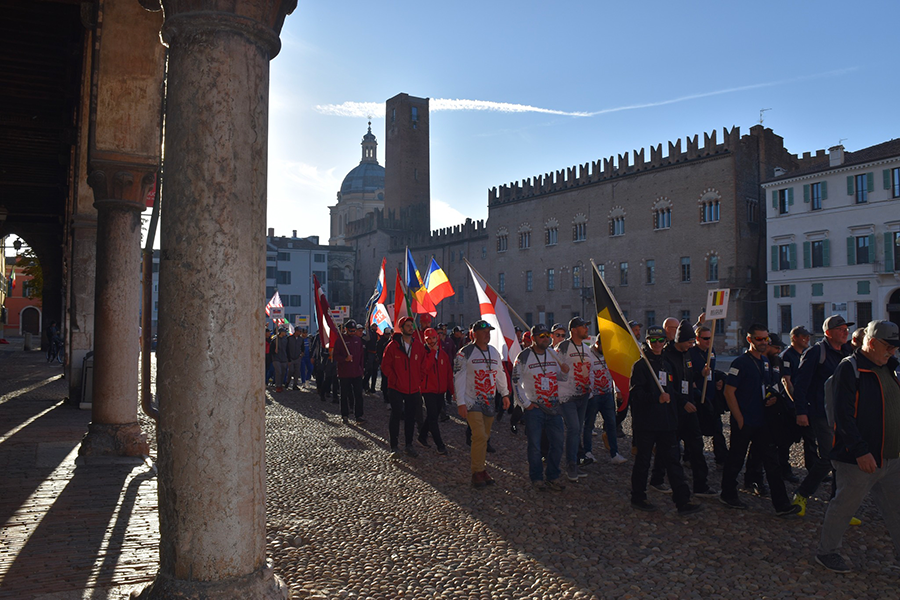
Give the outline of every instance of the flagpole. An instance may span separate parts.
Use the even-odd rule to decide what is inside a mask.
[[[715,332],[715,320],[713,320],[713,327],[709,329],[711,329],[710,345],[708,349],[707,357],[706,362],[706,368],[709,368],[711,361],[711,356],[713,347]],[[706,395],[708,379],[707,377],[704,377],[700,404],[704,404]]]
[[[518,314],[499,293],[498,294],[495,289],[497,296],[504,304],[511,313],[522,323],[526,330],[530,330],[531,326],[523,319]],[[487,281],[468,260],[465,256],[463,259],[470,269],[484,281],[489,287],[493,288]]]
[[[616,299],[609,289],[592,259],[590,259],[591,264],[595,272],[597,279],[599,279],[617,312],[622,322],[635,342],[639,351],[641,357],[652,375],[655,371],[646,356],[632,329],[627,326],[628,321],[626,320]],[[666,394],[657,376],[653,378],[662,394]],[[596,311],[596,296],[595,294],[595,313]]]

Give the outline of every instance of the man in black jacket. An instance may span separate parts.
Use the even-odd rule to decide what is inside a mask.
[[[632,474],[631,504],[636,510],[653,511],[657,508],[647,500],[647,479],[655,444],[657,460],[665,467],[672,489],[674,501],[680,514],[689,514],[701,511],[702,505],[690,503],[690,493],[680,461],[680,453],[677,436],[678,424],[678,409],[672,401],[674,365],[663,355],[663,347],[666,340],[665,330],[656,326],[647,328],[647,344],[644,348],[647,361],[640,360],[634,365],[630,382],[629,399],[632,407],[633,437],[637,452]]]
[[[870,491],[889,531],[895,548],[895,559],[900,558],[900,504],[896,501],[900,495],[900,384],[895,373],[898,363],[896,352],[900,342],[900,332],[897,325],[888,321],[873,321],[868,324],[863,347],[855,351],[851,357],[842,361],[836,369],[832,383],[834,392],[834,441],[830,455],[836,471],[837,494],[828,505],[815,560],[830,570],[841,573],[849,572],[850,568],[839,553],[842,537],[852,516]]]

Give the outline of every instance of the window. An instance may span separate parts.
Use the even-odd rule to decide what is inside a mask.
[[[824,283],[811,283],[811,295],[814,297],[822,297],[824,294]]]
[[[621,262],[619,266],[620,268],[620,285],[625,287],[628,283],[628,262]]]
[[[277,260],[280,261],[290,261],[290,253],[281,252],[277,252]]]
[[[388,293],[387,304],[393,304],[394,302],[394,295],[395,291],[393,290],[389,290]]]
[[[301,305],[301,296],[299,295],[290,295],[289,298],[289,306],[296,307],[302,306]]]
[[[548,227],[545,231],[545,245],[550,246],[558,244],[558,227]]]
[[[701,204],[701,223],[707,223],[718,222],[720,217],[720,203],[719,199],[707,200]]]
[[[266,279],[275,279],[277,272],[277,267],[271,266],[267,266],[266,269]]]
[[[681,282],[691,282],[691,274],[690,257],[681,257]]]
[[[601,279],[605,280],[605,264],[598,264],[597,267]],[[900,237],[898,237],[898,246],[900,246]]]
[[[681,313],[681,320],[684,320],[691,321],[690,310],[682,310]]]
[[[505,293],[505,273],[499,273],[498,276],[498,283],[499,293]]]
[[[757,200],[750,198],[746,198],[746,207],[747,223],[758,223],[759,208],[759,204]]]
[[[786,188],[788,189],[778,190],[777,195],[777,206],[779,214],[788,214],[790,205],[793,205],[793,188]]]
[[[547,312],[545,318],[547,326],[549,327],[555,324],[555,313],[553,312]]]
[[[645,325],[647,328],[651,327],[656,326],[656,318],[655,311],[651,310],[645,311]]]
[[[872,307],[872,302],[857,302],[857,316],[856,323],[861,324],[867,324],[873,320]]]
[[[825,192],[827,183],[823,182],[820,182],[809,185],[809,198],[811,210],[821,210]]]
[[[893,239],[893,253],[888,247],[886,250],[886,271],[896,270],[900,270],[900,232],[891,233],[889,232],[885,234],[889,246],[891,239]],[[892,255],[893,259],[893,265],[891,265],[889,259]]]
[[[547,272],[547,288],[550,292],[555,289],[555,269],[551,268]]]
[[[870,281],[857,281],[857,295],[870,295]]]
[[[508,247],[508,235],[506,230],[502,229],[497,236],[497,252],[503,252],[507,251]]]
[[[792,255],[791,248],[794,244],[782,244],[776,247],[778,251],[777,266],[777,270],[788,270],[792,268]]]
[[[586,223],[578,223],[573,226],[573,241],[584,241],[586,238]]]
[[[411,110],[411,120],[413,129],[417,129],[418,113],[417,107],[412,107]]]
[[[313,258],[314,262],[319,263],[323,263],[326,261],[325,254],[323,253],[315,253]]]
[[[278,271],[277,273],[276,284],[284,284],[286,285],[291,283],[291,271]]]
[[[391,113],[391,122],[394,123],[396,118],[396,109],[394,108],[392,108]]]
[[[327,283],[326,272],[317,270],[312,272],[314,273],[313,274],[319,282],[320,285],[324,285]]]
[[[671,227],[671,208],[661,208],[654,211],[653,216],[653,224],[655,230],[667,229]]]
[[[575,265],[577,266],[572,267],[572,289],[578,289],[582,287],[581,273],[582,267],[579,265]]]
[[[811,304],[812,326],[812,331],[821,331],[824,324],[825,316],[825,304],[823,303]]]
[[[855,178],[848,177],[848,195],[855,195],[855,200],[856,204],[867,203],[867,196],[870,186],[869,179],[874,179],[868,174],[855,175]],[[849,189],[855,187],[855,190]]]
[[[525,312],[525,319],[526,323],[529,327],[533,325],[533,313],[529,312]]]
[[[892,168],[889,173],[889,186],[891,190],[891,197],[896,198],[900,197],[900,168]]]
[[[527,270],[529,271],[526,271],[526,291],[531,292],[529,291],[533,291],[533,273],[531,270]]]
[[[154,301],[154,312],[158,312],[159,303],[158,301]]]
[[[720,335],[725,333],[725,319],[714,319],[715,325],[715,334]]]
[[[792,322],[792,309],[791,305],[779,305],[780,321],[780,332],[789,333],[793,327]]]
[[[655,260],[646,260],[646,284],[655,284]]]
[[[526,249],[530,247],[530,231],[521,231],[519,234],[519,249]]]
[[[870,235],[855,236],[855,263],[848,261],[848,264],[867,264],[874,261],[872,259],[874,254],[870,249],[873,244],[870,244]]]
[[[625,231],[625,217],[616,217],[611,219],[610,220],[610,236],[619,236],[624,235]]]
[[[158,273],[159,271],[159,263],[152,263],[152,273]]]
[[[809,242],[810,250],[810,257],[808,267],[815,268],[828,266],[828,261],[826,260],[828,240],[818,240]]]
[[[713,282],[714,281],[718,281],[719,277],[718,266],[718,255],[710,255],[708,259],[708,265],[707,281]]]

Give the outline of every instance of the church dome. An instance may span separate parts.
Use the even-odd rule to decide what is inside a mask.
[[[348,173],[342,182],[340,190],[341,196],[360,193],[368,194],[384,189],[385,181],[385,168],[374,162],[363,162]]]

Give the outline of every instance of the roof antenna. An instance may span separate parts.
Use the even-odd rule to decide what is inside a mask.
[[[837,144],[838,146],[842,146],[842,142],[847,140],[849,138],[840,138]]]
[[[772,110],[771,108],[763,108],[765,109],[760,109],[759,124],[762,125],[764,121],[764,112],[766,112]]]

